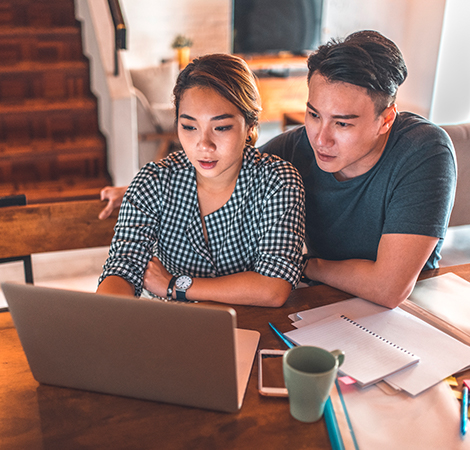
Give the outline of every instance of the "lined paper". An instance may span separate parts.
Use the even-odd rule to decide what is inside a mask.
[[[419,357],[397,345],[370,331],[356,322],[341,314],[335,314],[317,322],[286,333],[287,336],[299,345],[311,345],[323,348],[329,351],[337,349],[342,350],[345,354],[344,364],[339,368],[339,372],[355,379],[360,386],[364,387],[377,382],[394,373],[415,364],[419,361]]]

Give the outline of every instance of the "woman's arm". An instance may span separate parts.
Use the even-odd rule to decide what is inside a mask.
[[[122,278],[118,276],[109,276],[102,281],[98,287],[96,292],[99,294],[108,294],[115,295],[113,294],[121,295],[134,296],[135,290],[133,285]]]
[[[214,278],[194,278],[191,286],[186,292],[187,300],[208,301],[214,301],[223,303],[278,307],[282,306],[288,298],[292,288],[291,284],[284,279],[265,276],[252,271],[248,271]],[[155,256],[148,264],[144,277],[144,288],[161,297],[166,297],[168,286],[172,276]],[[176,298],[175,291],[172,298]]]

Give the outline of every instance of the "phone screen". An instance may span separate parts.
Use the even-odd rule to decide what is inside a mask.
[[[283,350],[259,350],[259,390],[261,394],[275,396],[287,396],[287,390],[284,383],[283,372],[282,358],[285,351]]]

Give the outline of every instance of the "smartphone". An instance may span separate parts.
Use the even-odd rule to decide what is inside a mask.
[[[269,396],[288,397],[288,392],[284,383],[282,357],[286,350],[280,350],[260,349],[258,353],[258,388],[261,395]]]

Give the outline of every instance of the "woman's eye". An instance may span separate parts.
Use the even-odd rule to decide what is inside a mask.
[[[195,127],[194,127],[190,125],[181,124],[181,125],[183,129],[183,130],[187,130],[192,131],[190,130],[195,130]]]
[[[227,125],[225,126],[220,126],[215,128],[217,132],[218,131],[227,131],[232,129],[234,127],[231,125]]]
[[[311,111],[309,111],[309,115],[313,118],[317,118],[319,117],[318,114],[315,113]]]

